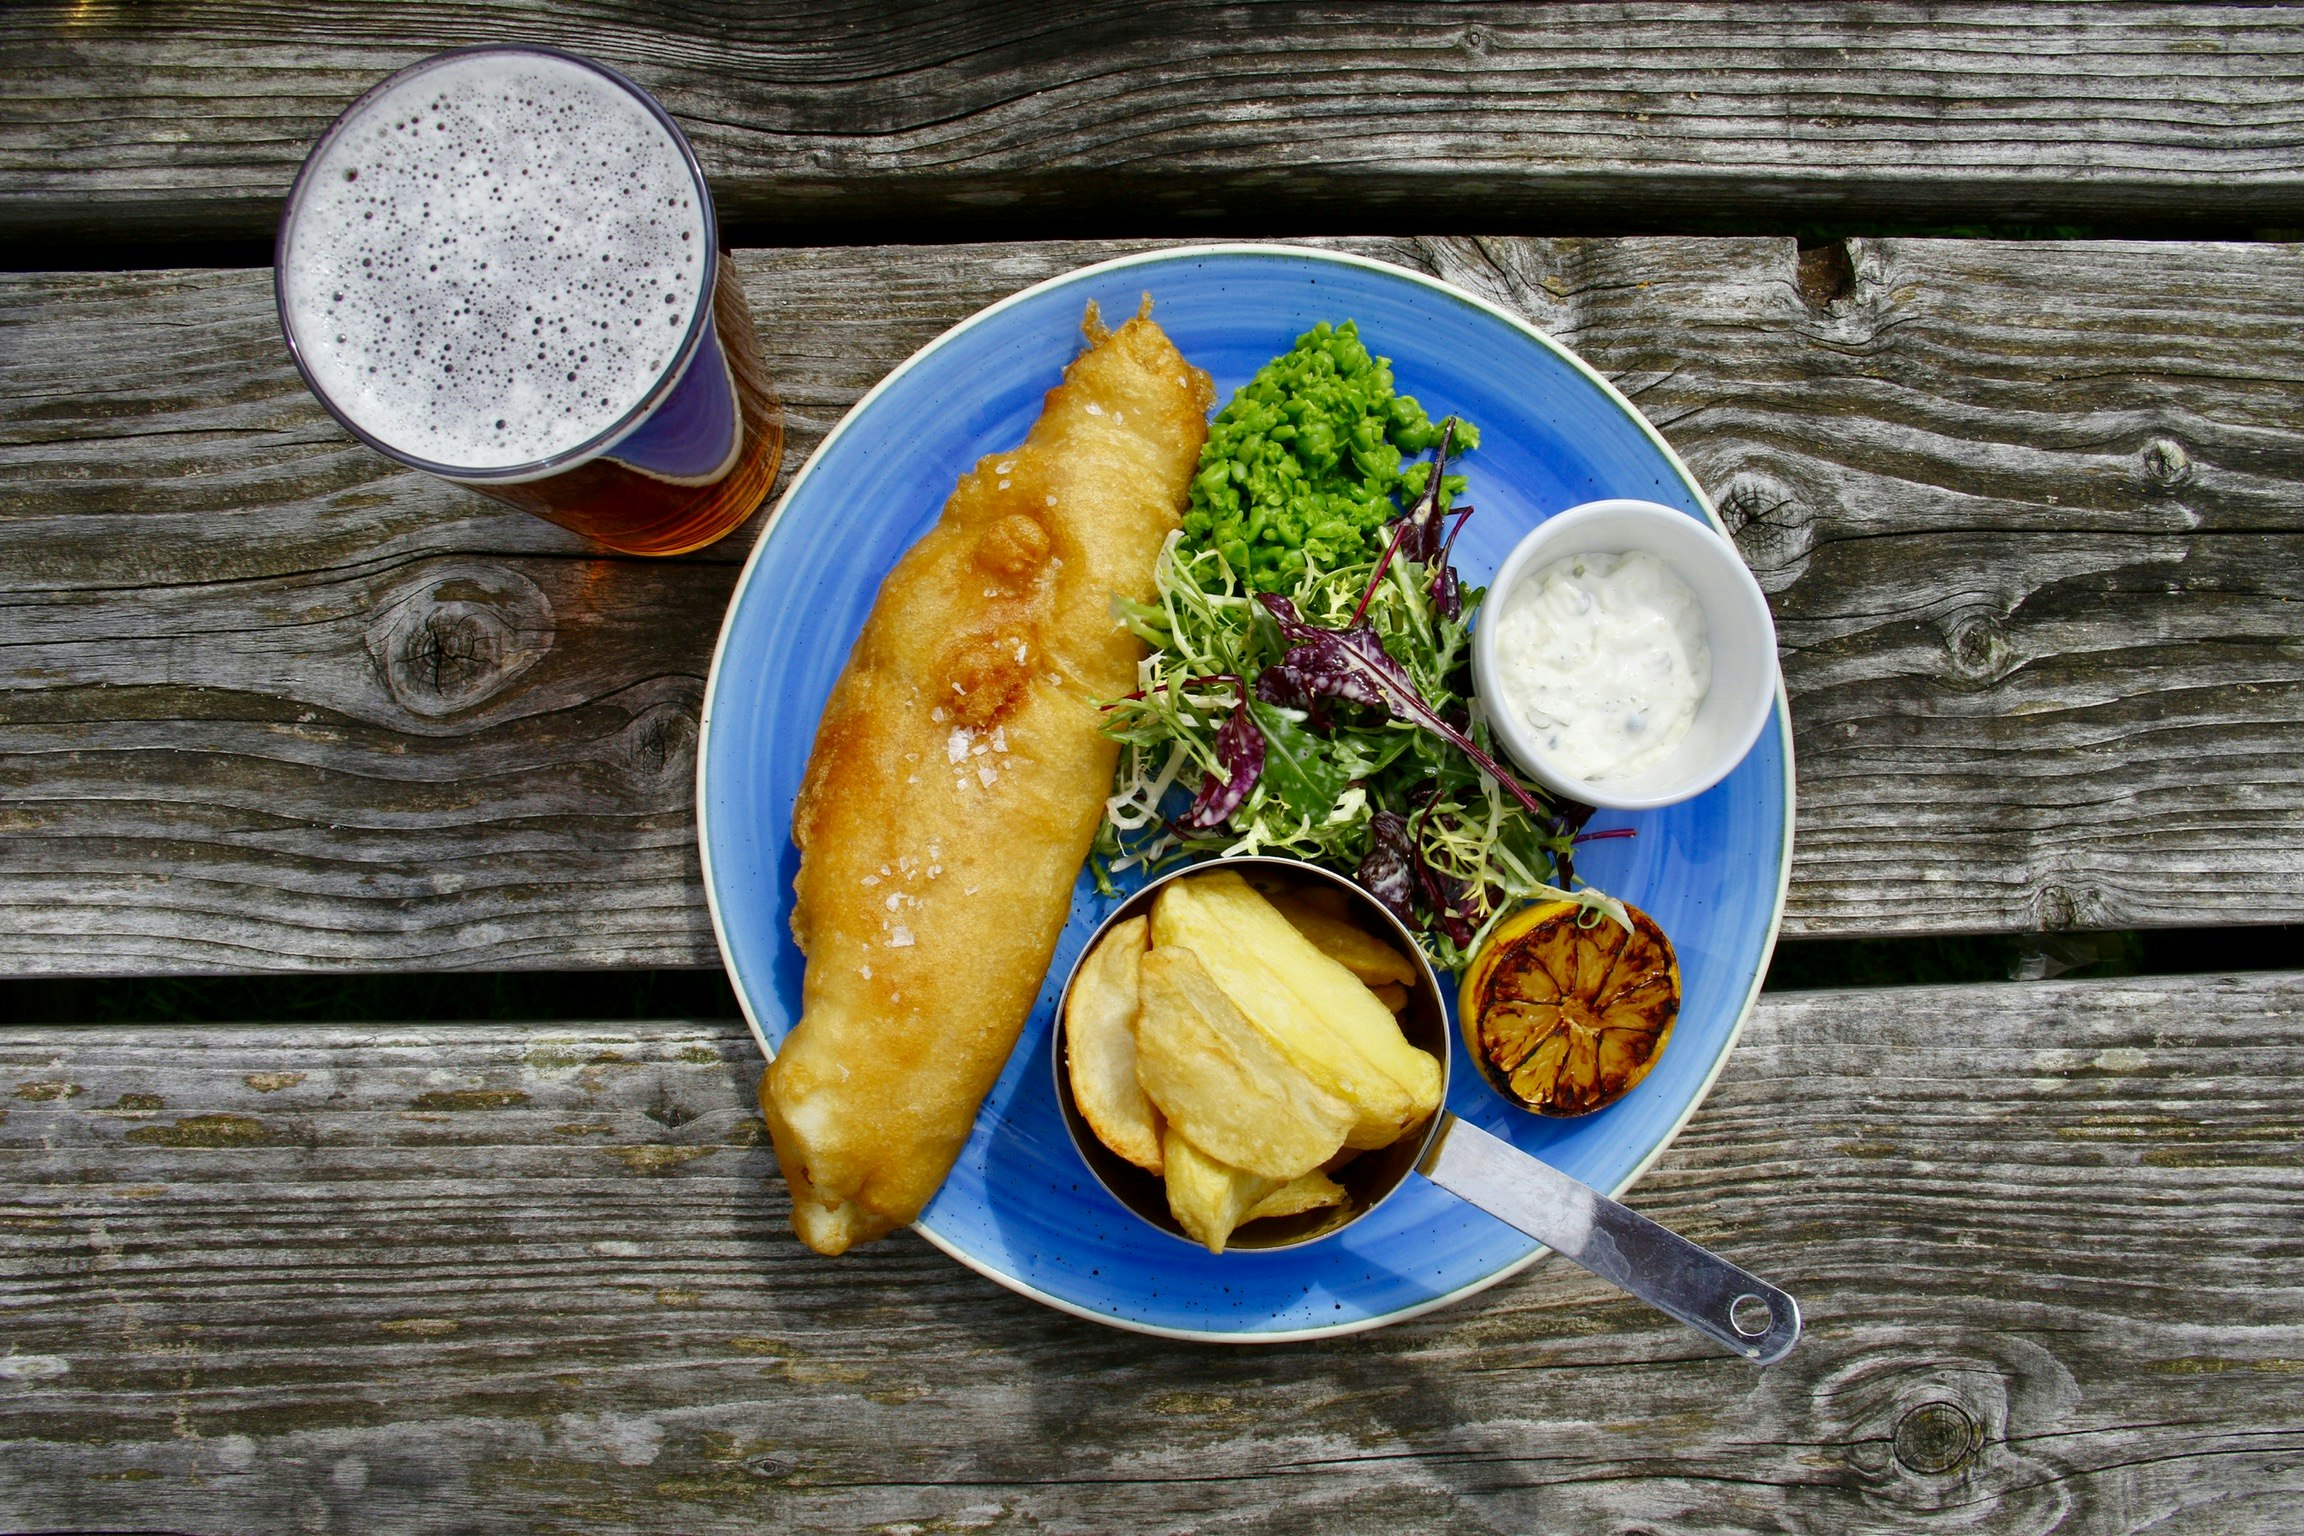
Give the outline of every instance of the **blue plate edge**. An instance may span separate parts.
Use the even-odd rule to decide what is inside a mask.
[[[864,393],[817,446],[772,510],[731,593],[711,658],[699,720],[695,795],[701,874],[716,945],[748,1028],[768,1061],[775,1058],[730,949],[712,861],[708,783],[714,708],[733,622],[788,507],[833,446],[874,402],[914,367],[956,337],[1051,289],[1140,265],[1217,256],[1269,255],[1379,271],[1406,280],[1487,314],[1526,336],[1595,385],[1658,450],[1718,534],[1732,537],[1706,492],[1662,434],[1613,384],[1581,358],[1519,315],[1430,274],[1366,256],[1316,246],[1273,242],[1216,242],[1153,248],[1074,268],[1029,285],[972,313],[915,350]],[[961,1265],[1014,1292],[1071,1316],[1141,1334],[1193,1343],[1270,1344],[1348,1336],[1417,1317],[1468,1298],[1522,1272],[1551,1251],[1537,1243],[1525,1256],[1453,1291],[1380,1314],[1305,1329],[1213,1330],[1177,1328],[1093,1310],[1046,1292],[984,1263],[941,1235],[923,1217],[912,1229]],[[1778,667],[1775,713],[1783,766],[1784,816],[1778,831],[1777,882],[1766,933],[1748,990],[1723,1043],[1684,1111],[1606,1194],[1619,1199],[1667,1151],[1704,1103],[1750,1020],[1778,940],[1788,891],[1796,808],[1796,772],[1787,693]]]

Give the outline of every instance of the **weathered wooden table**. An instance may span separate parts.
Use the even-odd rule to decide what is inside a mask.
[[[1044,6],[172,5],[80,3],[0,10],[0,386],[0,967],[22,977],[711,966],[690,791],[703,670],[749,531],[691,559],[624,561],[354,447],[301,388],[276,336],[265,242],[287,178],[326,119],[385,71],[451,43],[542,37],[624,66],[683,118],[714,178],[801,458],[863,388],[939,329],[1014,288],[1150,236],[1311,234],[1444,276],[1525,313],[1617,380],[1708,484],[1777,607],[1802,783],[1788,939],[2297,922],[2304,909],[2304,246],[2304,17],[2263,8]],[[1811,1331],[1787,1365],[1759,1374],[1557,1262],[1438,1315],[1339,1343],[1231,1351],[1103,1331],[1010,1296],[905,1235],[834,1264],[799,1248],[749,1103],[759,1063],[736,1022],[0,1029],[0,1528],[181,1531],[1325,1530],[2297,1530],[2304,1461],[2304,973],[1769,994],[1707,1105],[1633,1200],[1795,1289]],[[1914,224],[2142,239],[1886,238]]]

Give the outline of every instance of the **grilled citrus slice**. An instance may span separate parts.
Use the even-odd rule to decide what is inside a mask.
[[[1632,931],[1605,917],[1586,926],[1580,904],[1562,901],[1531,907],[1500,924],[1464,974],[1459,1011],[1469,1051],[1488,1081],[1513,1102],[1547,1116],[1588,1114],[1616,1101],[1644,1078],[1664,1051],[1680,1004],[1680,975],[1670,943],[1658,925],[1640,910],[1627,906]]]

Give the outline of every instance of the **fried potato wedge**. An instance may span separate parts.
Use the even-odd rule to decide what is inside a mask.
[[[1210,1157],[1170,1125],[1164,1136],[1165,1185],[1170,1211],[1187,1234],[1213,1253],[1222,1253],[1231,1235],[1258,1203],[1284,1186],[1283,1181],[1250,1174]]]
[[[1260,893],[1277,902],[1284,896],[1297,905],[1345,921],[1354,920],[1354,910],[1351,899],[1343,890],[1325,882],[1307,882],[1279,877],[1262,868],[1249,872],[1248,883]]]
[[[1217,870],[1174,881],[1162,891],[1153,908],[1154,955],[1171,945],[1192,950],[1216,985],[1314,1084],[1350,1105],[1356,1116],[1345,1143],[1363,1149],[1387,1146],[1438,1109],[1442,1087],[1440,1063],[1408,1043],[1391,1011],[1351,971],[1322,952],[1235,871]]]
[[[1396,949],[1351,921],[1307,902],[1303,895],[1293,891],[1274,891],[1267,898],[1283,917],[1318,949],[1353,973],[1364,984],[1375,990],[1389,983],[1404,987],[1413,986],[1417,975],[1411,962]]]
[[[1211,1157],[1251,1174],[1286,1182],[1314,1169],[1336,1152],[1358,1118],[1350,1106],[1318,1085],[1238,1009],[1190,949],[1174,945],[1154,948],[1140,963],[1141,1003],[1137,1020],[1136,1069],[1144,1093],[1172,1127]]]
[[[1161,1118],[1142,1090],[1137,1075],[1136,1023],[1140,1000],[1140,969],[1149,941],[1149,920],[1141,916],[1119,923],[1082,962],[1066,1006],[1065,1037],[1068,1074],[1076,1105],[1096,1136],[1117,1155],[1154,1175],[1163,1172]]]
[[[1293,1215],[1308,1211],[1342,1205],[1348,1198],[1347,1191],[1324,1173],[1314,1171],[1282,1185],[1258,1201],[1247,1213],[1246,1221]]]

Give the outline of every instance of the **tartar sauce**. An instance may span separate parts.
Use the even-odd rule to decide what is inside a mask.
[[[1595,781],[1631,775],[1665,758],[1685,736],[1710,683],[1711,664],[1702,609],[1691,589],[1651,554],[1580,553],[1557,561],[1522,579],[1502,601],[1495,658],[1505,707],[1532,733],[1552,765],[1573,778]]]

